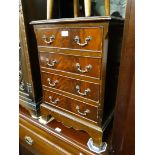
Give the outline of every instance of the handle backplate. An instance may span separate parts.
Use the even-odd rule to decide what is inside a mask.
[[[56,80],[51,83],[51,79],[49,78],[47,78],[48,83],[51,87],[55,87],[57,83],[60,83],[58,82],[60,81]]]
[[[80,86],[78,85],[76,85],[76,90],[79,95],[85,96],[90,92],[92,91],[88,88],[86,90],[85,89],[83,93],[80,92]]]
[[[48,37],[45,35],[43,35],[42,39],[43,39],[45,43],[49,45],[50,44],[54,42],[55,38],[55,36],[53,35],[50,36],[48,40]]]
[[[92,68],[92,65],[90,64],[83,69],[81,69],[81,67],[79,63],[76,63],[76,67],[79,72],[81,73],[85,73],[89,72]]]
[[[58,98],[53,101],[51,96],[50,97],[49,95],[50,103],[54,104],[58,104],[59,100],[60,102],[59,98]]]
[[[77,104],[76,109],[77,111],[80,115],[85,116],[89,113],[91,112],[89,111],[91,110],[87,109],[83,112],[80,112],[80,108]]]
[[[29,145],[32,145],[33,143],[33,139],[31,137],[27,136],[24,137],[26,138],[24,138],[26,143]]]
[[[88,43],[92,38],[93,37],[89,36],[86,38],[85,39],[84,43],[80,43],[80,37],[79,36],[75,36],[74,39],[75,43],[80,46],[83,47],[87,45]]]
[[[59,62],[55,59],[50,61],[47,57],[46,59],[46,64],[50,67],[54,67],[56,64],[57,63]]]

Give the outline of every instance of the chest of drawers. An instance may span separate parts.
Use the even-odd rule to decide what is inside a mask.
[[[123,21],[117,20],[113,20],[108,17],[91,17],[87,18],[61,19],[42,21],[32,21],[37,42],[38,52],[40,63],[40,68],[43,92],[43,102],[41,105],[41,116],[49,115],[53,116],[57,120],[68,126],[78,130],[84,130],[93,138],[93,146],[102,147],[102,140],[104,129],[111,120],[113,111],[116,91],[119,62],[120,49],[122,32],[123,25]]]

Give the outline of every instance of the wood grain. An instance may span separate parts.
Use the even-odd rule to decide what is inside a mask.
[[[57,28],[50,26],[47,27],[49,28],[37,28],[35,29],[37,40],[38,46],[45,46],[52,47],[65,48],[82,49],[93,50],[97,51],[101,51],[102,47],[102,39],[103,31],[101,27],[84,27],[66,28]],[[89,36],[93,37],[92,38],[89,42],[88,40],[88,44],[82,47],[82,46],[76,44],[76,43],[74,40],[75,36],[79,36],[80,40],[80,43],[84,43],[86,38]],[[50,44],[46,44],[42,38],[44,35],[47,36],[47,40],[49,40],[49,36],[50,38],[53,34],[55,36],[55,40]],[[62,36],[62,31],[68,31],[68,36]]]
[[[75,95],[76,95],[93,100],[97,102],[99,102],[100,87],[99,85],[87,82],[76,79],[73,79],[59,75],[51,74],[44,72],[42,72],[42,84],[49,87],[54,90],[57,89],[74,94]],[[80,86],[80,92],[83,93],[89,88],[90,90],[91,91],[86,94],[88,95],[83,96],[78,93],[76,87],[77,85]],[[56,81],[58,81],[58,83],[56,83],[56,85],[52,87],[53,86],[49,85]],[[47,80],[50,79],[50,82]]]
[[[43,155],[44,153],[44,155],[53,154],[53,153],[59,155],[66,154],[71,155],[71,153],[70,153],[64,149],[59,147],[59,146],[53,143],[46,138],[43,137],[39,134],[41,133],[36,133],[36,132],[28,128],[21,124],[20,123],[19,128],[20,134],[19,132],[20,137],[20,141],[25,144],[26,144],[30,147],[31,147],[31,151],[33,149],[34,151],[33,152],[37,153],[38,155],[38,153]],[[25,142],[25,136],[26,136],[30,137],[33,141],[33,142],[32,146],[29,146],[30,145]]]
[[[53,107],[48,105],[49,104],[41,104],[41,113],[44,115],[48,115],[46,114],[53,116],[56,120],[61,122],[62,123],[66,126],[68,127],[72,127],[77,130],[82,130],[87,132],[93,139],[94,145],[99,146],[103,145],[102,144],[102,138],[103,134],[102,127],[100,127],[100,126],[89,122],[83,119],[79,119],[78,117],[74,116],[71,115]],[[58,114],[59,112],[59,116]]]
[[[102,136],[105,128],[111,119],[111,112],[113,111],[115,100],[115,94],[113,88],[115,88],[117,84],[117,79],[119,59],[121,42],[121,38],[122,34],[121,31],[123,27],[123,20],[113,19],[109,24],[109,18],[107,17],[103,19],[103,17],[99,18],[98,17],[94,18],[86,18],[82,20],[81,18],[73,19],[66,19],[45,21],[41,21],[33,22],[37,40],[38,44],[39,55],[41,71],[47,74],[52,74],[51,78],[54,78],[51,80],[56,80],[55,77],[61,77],[66,77],[62,80],[64,85],[59,87],[61,89],[51,88],[46,84],[44,79],[45,77],[42,73],[42,81],[44,92],[44,102],[41,106],[41,114],[45,116],[51,115],[57,120],[61,122],[67,126],[72,127],[77,130],[83,130],[87,132],[93,139],[94,145],[101,147],[102,143]],[[91,100],[91,98],[96,99],[97,95],[92,96],[86,100],[86,98],[77,95],[73,93],[71,93],[72,87],[74,84],[74,80],[88,83],[100,85],[100,90],[97,90],[98,88],[93,87],[96,92],[100,91],[99,94],[99,104],[94,104],[95,100]],[[79,48],[76,44],[74,46],[73,36],[78,35],[80,36],[80,43],[83,43],[88,34],[93,36],[95,42],[92,43],[93,39],[88,42],[88,45]],[[45,31],[47,37],[49,38],[52,34],[55,36],[55,40],[51,44],[47,46],[40,38]],[[77,63],[80,64],[80,69],[84,70],[87,65],[92,65],[92,68],[85,73],[80,72],[77,67]],[[89,112],[85,117],[81,116],[80,112],[84,114],[84,111],[89,108],[95,112],[90,116]],[[61,30],[68,30],[68,37],[61,37]],[[62,101],[59,106],[53,105],[54,101],[59,97]],[[88,85],[86,83],[84,88],[80,87],[82,92],[86,89]],[[51,93],[52,104],[49,103],[49,96]],[[48,65],[47,62],[54,63],[54,66],[49,67],[49,63]],[[107,67],[107,57],[108,61],[112,67]],[[76,107],[79,103],[79,112]],[[108,80],[109,76],[114,80]],[[73,81],[68,81],[69,77]],[[70,112],[65,109],[69,108]],[[105,95],[107,91],[109,95]],[[52,62],[56,60],[57,63]],[[96,53],[101,53],[100,55]],[[106,87],[106,91],[104,91]],[[109,111],[106,113],[104,112]],[[79,114],[78,116],[77,111]]]
[[[85,22],[89,23],[93,22],[93,24],[99,22],[108,22],[113,18],[113,19],[117,19],[118,18],[108,16],[93,16],[91,17],[86,17],[70,18],[55,19],[49,20],[45,20],[31,21],[30,24],[36,25],[35,27],[37,26],[38,27],[37,25],[41,25],[40,24],[44,26],[45,22],[47,24],[52,24],[50,23],[55,24],[55,23],[58,24],[72,23],[70,24],[79,23],[77,24],[83,23],[87,23]],[[120,20],[122,20],[121,17]]]
[[[114,151],[114,155],[134,155],[135,153],[135,0],[128,0],[126,13],[125,22],[123,41],[122,52],[121,60],[119,77],[117,94],[116,103],[114,122],[114,126],[112,136],[112,147]]]
[[[29,0],[30,4],[25,2],[26,1],[20,0],[19,21],[19,72],[21,79],[19,84],[21,87],[21,81],[22,81],[24,85],[24,89],[20,89],[19,92],[19,96],[20,100],[19,104],[23,105],[29,109],[33,115],[38,116],[37,111],[39,114],[38,108],[38,104],[40,104],[40,101],[42,97],[41,82],[39,68],[39,61],[37,55],[36,44],[34,44],[34,40],[33,39],[34,35],[32,32],[32,26],[30,29],[29,25],[29,21],[33,18],[38,19],[42,16],[41,14],[35,15],[37,14],[30,12],[32,11],[28,12],[26,11],[32,7],[31,4],[32,4]],[[40,8],[40,5],[33,9],[35,13],[38,8]],[[32,3],[36,4],[36,0]]]
[[[97,107],[89,105],[85,103],[80,102],[61,95],[51,91],[45,90],[43,90],[44,101],[55,107],[55,108],[58,107],[62,109],[64,109],[68,111],[69,112],[73,113],[82,117],[90,119],[96,122],[97,122],[98,115],[97,114]],[[82,113],[84,113],[85,110],[88,109],[90,110],[90,113],[88,113],[84,116],[80,114],[76,108],[76,106],[79,106],[80,110],[78,110]],[[59,99],[59,101],[55,104],[51,103],[51,99],[49,99],[49,96],[51,96],[53,102],[54,101],[57,99]]]
[[[20,141],[19,146],[19,155],[34,155],[34,153],[26,146]]]
[[[54,53],[52,52],[59,54],[69,55],[80,56],[87,57],[98,58],[102,58],[103,53],[99,52],[101,51],[86,50],[83,49],[83,50],[67,48],[63,48],[49,47],[42,47],[42,46],[40,47],[39,45],[38,50],[40,52],[45,52]]]
[[[68,72],[74,73],[85,76],[89,76],[97,78],[101,79],[100,78],[100,69],[101,59],[93,58],[88,58],[77,56],[73,56],[53,53],[43,52],[41,53],[40,54],[40,62],[41,68],[44,67],[51,69],[51,73],[53,69],[54,70],[60,70]],[[76,65],[78,62],[81,66],[81,69],[84,70],[86,66],[90,65],[93,67],[85,73],[80,73],[82,72],[78,71]],[[50,62],[56,60],[57,62],[54,67],[49,67],[47,64],[47,58]]]
[[[86,132],[82,131],[77,131],[72,128],[69,128],[60,123],[55,120],[46,125],[43,125],[38,122],[38,121],[31,118],[30,117],[23,108],[21,109],[20,107],[20,125],[23,125],[25,130],[25,128],[35,132],[35,135],[38,134],[42,137],[43,137],[52,143],[62,148],[70,153],[74,155],[79,155],[80,153],[84,155],[96,155],[96,153],[94,153],[88,149],[87,144],[87,142],[90,137]],[[43,150],[45,155],[48,154],[48,149],[45,148],[49,146],[47,146],[45,142],[43,146],[41,148],[44,147],[44,149]],[[60,133],[56,132],[55,128],[60,128],[61,130],[61,132]],[[27,144],[23,145],[29,150],[32,151],[32,147],[27,147]],[[107,151],[98,155],[107,155],[108,153],[108,149]],[[50,150],[57,149],[57,147],[53,148],[54,147],[50,147]],[[109,138],[104,140],[108,142],[108,145],[110,140]],[[39,152],[40,148],[36,149],[37,153],[41,153]],[[28,135],[29,131],[26,130],[26,135]],[[38,138],[41,140],[39,137]]]

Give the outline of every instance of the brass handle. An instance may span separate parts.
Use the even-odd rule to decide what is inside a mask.
[[[49,36],[49,42],[47,36],[45,35],[44,34],[42,38],[46,44],[51,44],[53,41],[54,43],[55,37],[53,34],[50,38]]]
[[[82,73],[85,73],[92,69],[92,65],[89,64],[88,67],[87,65],[83,71],[80,67],[80,64],[78,63],[76,63],[77,70]]]
[[[54,67],[57,62],[57,60],[51,60],[51,63],[47,57],[46,62],[46,64],[50,67]]]
[[[86,116],[88,112],[89,113],[91,112],[89,111],[91,110],[87,109],[83,112],[80,112],[80,108],[77,104],[76,108],[77,112],[81,115]]]
[[[85,37],[85,42],[84,43],[80,43],[80,37],[79,36],[75,36],[74,39],[75,43],[79,45],[79,46],[83,46],[82,47],[87,45],[88,44],[88,40],[89,41],[93,38],[90,36],[89,35],[86,39]]]
[[[85,96],[90,92],[92,91],[88,88],[83,92],[85,93],[81,93],[80,91],[80,87],[81,86],[77,85],[76,86],[77,93],[83,96]]]
[[[58,98],[53,101],[52,102],[52,98],[53,97],[49,96],[50,101],[52,104],[56,104],[60,101],[59,98]]]
[[[31,137],[27,136],[24,137],[26,138],[24,138],[26,143],[29,145],[32,145],[33,143],[33,141]]]
[[[57,83],[60,83],[58,82],[60,81],[56,80],[51,83],[51,79],[49,78],[47,78],[48,83],[51,87],[55,87]]]

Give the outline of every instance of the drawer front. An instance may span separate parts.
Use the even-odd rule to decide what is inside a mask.
[[[96,122],[97,122],[97,107],[88,105],[88,104],[83,103],[72,99],[55,93],[53,92],[48,91],[44,89],[43,91],[44,101],[47,102],[52,105],[60,108],[63,109],[68,110],[66,111],[74,113],[85,118],[87,118]]]
[[[56,145],[51,142],[47,139],[38,134],[37,133],[22,125],[20,125],[19,128],[19,132],[20,140],[26,145],[34,152],[38,155],[43,155],[56,154],[61,155],[67,153],[65,154],[70,154],[70,153]]]
[[[100,78],[100,74],[101,70],[100,68],[101,64],[101,59],[97,58],[90,58],[78,56],[65,55],[61,54],[52,53],[44,52],[40,52],[40,63],[41,67],[45,67],[52,70],[59,70],[74,73],[82,75],[87,76],[98,78]]]
[[[51,88],[59,89],[60,90],[74,94],[79,96],[93,100],[99,102],[99,91],[100,86],[97,84],[95,84],[87,82],[74,79],[68,78],[63,76],[42,72],[42,84]]]
[[[80,49],[93,50],[98,51],[102,51],[102,40],[103,28],[101,27],[95,27],[89,28],[91,27],[85,28],[87,27],[83,27],[81,28],[37,28],[35,29],[38,46],[44,46],[61,48],[65,48]]]

